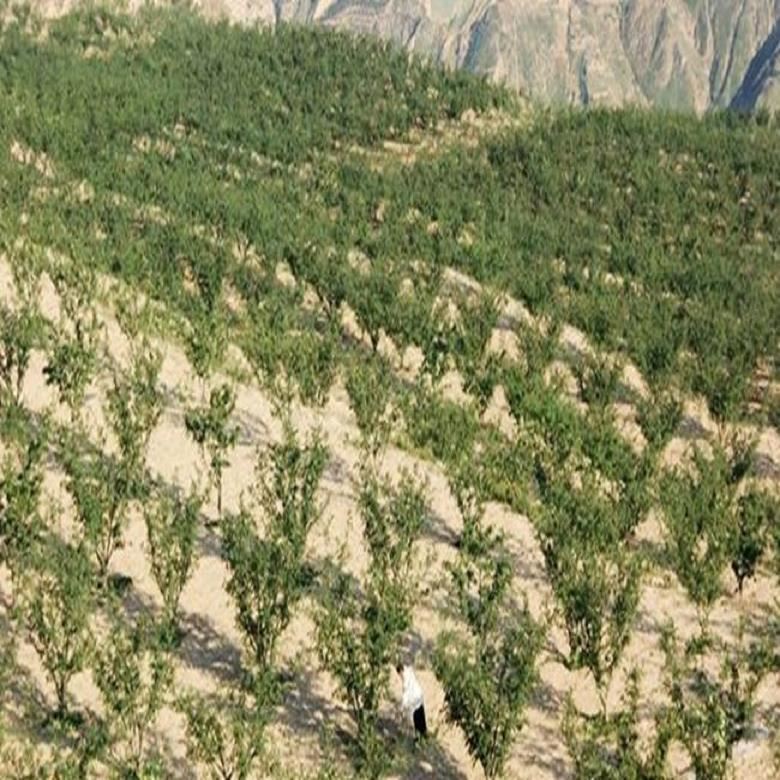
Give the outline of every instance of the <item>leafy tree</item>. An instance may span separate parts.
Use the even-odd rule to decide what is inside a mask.
[[[301,249],[289,250],[285,253],[285,258],[295,278],[310,283],[324,307],[330,320],[337,318],[341,305],[347,298],[349,287],[349,275],[344,258],[331,256],[313,244],[309,243]]]
[[[741,594],[745,580],[754,576],[759,561],[765,550],[767,533],[778,521],[778,502],[767,493],[751,490],[738,499],[733,523],[731,529],[730,547],[731,551],[731,568],[737,580],[739,593]]]
[[[300,292],[284,289],[284,293],[277,290],[270,291],[249,310],[250,327],[241,345],[261,384],[270,390],[283,408],[297,396],[305,404],[321,405],[326,402],[335,373],[337,352],[340,342],[339,324],[330,319],[325,320],[300,311]]]
[[[96,372],[97,364],[98,327],[95,315],[90,319],[82,318],[75,324],[75,334],[71,336],[60,330],[56,335],[49,360],[44,369],[47,383],[57,387],[61,404],[65,404],[69,409],[71,422],[79,418],[87,386]]]
[[[555,357],[557,351],[562,322],[554,311],[546,316],[546,321],[542,327],[526,325],[516,327],[514,331],[518,339],[521,363],[521,367],[526,376],[530,377],[542,375],[545,369]]]
[[[694,392],[700,393],[706,397],[709,409],[715,418],[720,422],[735,418],[741,412],[749,386],[749,371],[745,365],[735,366],[723,361],[723,356],[716,351],[706,352],[702,349],[691,371],[691,385]]]
[[[202,500],[194,489],[186,497],[160,488],[150,502],[145,504],[144,512],[152,573],[164,601],[163,636],[169,642],[174,640],[177,630],[178,605],[181,594],[191,573],[194,557],[197,526]]]
[[[281,346],[280,359],[289,380],[293,381],[294,385],[281,394],[292,397],[292,390],[296,388],[301,401],[306,404],[322,405],[326,402],[335,374],[335,354],[339,337],[335,325],[329,323],[321,333],[312,329],[293,334],[286,334]]]
[[[402,398],[406,432],[414,445],[426,449],[433,457],[446,463],[455,463],[460,460],[463,452],[468,452],[473,448],[479,427],[479,422],[472,406],[465,408],[456,403],[443,399],[437,391],[427,387],[419,380]]]
[[[422,327],[420,326],[420,347],[423,353],[423,362],[421,368],[421,378],[426,377],[431,387],[435,387],[445,374],[450,364],[450,356],[454,339],[454,326],[439,314],[437,310],[425,311]]]
[[[57,386],[60,402],[68,407],[72,423],[80,418],[81,408],[88,385],[97,371],[100,326],[92,301],[96,285],[95,271],[87,264],[61,263],[52,269],[53,279],[59,293],[64,317],[54,332],[48,362],[44,369],[47,384]]]
[[[470,460],[461,464],[450,477],[450,485],[463,521],[463,530],[458,544],[459,552],[455,564],[448,566],[458,613],[465,621],[471,633],[479,639],[486,640],[497,629],[502,613],[505,609],[512,576],[512,565],[506,550],[503,535],[483,522],[485,495],[485,483],[480,461]]]
[[[652,453],[660,453],[676,431],[682,419],[682,403],[676,396],[670,393],[666,393],[640,401],[638,408],[639,422]]]
[[[86,555],[80,547],[51,540],[39,548],[32,565],[25,571],[20,590],[19,612],[31,642],[55,690],[56,702],[55,717],[64,717],[68,714],[67,691],[71,678],[84,668],[88,660],[92,639],[90,623],[93,611],[93,573]]]
[[[188,433],[200,447],[203,454],[208,452],[210,473],[217,490],[217,513],[222,517],[222,476],[224,468],[230,464],[226,454],[236,445],[240,428],[231,424],[230,419],[235,407],[235,392],[229,385],[224,384],[210,392],[208,406],[189,409],[185,416],[185,423]]]
[[[129,625],[115,616],[109,633],[97,652],[94,668],[94,676],[105,710],[105,737],[109,747],[109,763],[120,776],[137,779],[164,776],[159,756],[149,755],[149,737],[154,733],[155,721],[173,684],[173,668],[169,659],[152,639],[154,632],[143,618],[134,625]]]
[[[391,401],[392,377],[388,367],[380,358],[373,361],[357,360],[350,369],[346,383],[351,408],[356,418],[360,432],[363,448],[374,461],[386,447],[392,432],[394,417],[390,405]]]
[[[523,724],[523,712],[529,701],[536,677],[535,660],[540,644],[538,629],[525,608],[516,613],[493,641],[483,641],[473,645],[458,646],[453,636],[441,637],[434,661],[436,672],[444,687],[448,718],[459,725],[464,732],[469,752],[482,765],[486,778],[501,777],[514,737]]]
[[[0,399],[18,405],[21,401],[22,386],[29,364],[32,350],[42,342],[44,332],[42,319],[37,308],[38,280],[34,273],[27,272],[19,265],[13,266],[18,298],[17,307],[12,308],[0,301]]]
[[[602,492],[587,472],[583,477],[583,485],[578,490],[565,485],[563,476],[553,471],[545,474],[543,468],[540,473],[544,504],[538,513],[536,527],[545,561],[545,566],[565,628],[569,645],[566,663],[573,669],[586,668],[592,673],[604,708],[609,682],[630,637],[638,607],[642,569],[641,560],[624,546],[626,528],[625,513],[620,503],[616,503]]]
[[[267,710],[254,706],[244,691],[230,689],[227,694],[215,701],[193,693],[186,694],[178,699],[177,708],[185,715],[187,732],[187,753],[189,758],[208,769],[209,775],[214,780],[248,780],[262,753],[264,732],[267,724]]]
[[[15,580],[25,569],[27,560],[34,551],[43,531],[43,523],[39,510],[43,473],[44,460],[47,450],[48,426],[45,420],[37,429],[25,428],[20,452],[17,458],[8,452],[3,459],[0,471],[0,550]]]
[[[134,345],[129,370],[114,369],[111,386],[108,392],[108,415],[112,430],[117,439],[124,467],[128,473],[140,480],[143,475],[149,439],[162,413],[163,396],[158,383],[162,355],[144,340]]]
[[[475,301],[460,300],[459,317],[451,337],[450,349],[458,368],[463,372],[464,382],[464,390],[476,396],[478,408],[482,411],[486,408],[498,378],[499,358],[487,349],[493,330],[497,323],[499,311],[496,299],[490,295],[482,293]]]
[[[327,459],[327,450],[316,436],[305,446],[299,445],[292,427],[286,426],[282,443],[270,446],[259,462],[258,471],[259,483],[255,494],[260,515],[259,524],[247,506],[237,515],[223,519],[223,554],[230,572],[226,590],[235,602],[237,623],[242,630],[260,671],[271,669],[277,640],[290,621],[293,608],[301,597],[306,583],[304,555],[308,534],[321,513],[316,493]],[[258,536],[258,525],[262,526],[263,534]]]
[[[224,355],[228,342],[226,327],[223,318],[216,313],[207,313],[199,312],[193,317],[191,327],[186,336],[185,345],[187,355],[197,375],[200,379],[202,392],[205,396],[205,384],[208,377]]]
[[[392,321],[398,298],[398,282],[394,268],[387,262],[373,261],[370,269],[367,274],[356,274],[349,289],[349,303],[353,307],[361,325],[369,337],[373,353],[377,352],[381,332],[387,323]]]
[[[483,523],[483,507],[479,494],[481,481],[468,466],[463,466],[453,483],[454,491],[464,522],[457,559],[449,568],[455,605],[468,630],[468,639],[447,631],[439,637],[434,657],[434,669],[444,688],[448,718],[463,730],[470,755],[481,764],[486,777],[501,776],[515,735],[522,726],[523,714],[537,678],[535,664],[543,634],[525,607],[519,608],[510,603],[509,589],[511,584],[512,569],[502,535]]]
[[[597,686],[604,707],[606,707],[606,689],[629,640],[636,617],[640,593],[641,563],[636,557],[622,551],[608,552],[587,551],[579,552],[573,547],[568,547],[559,557],[553,579],[553,589],[563,620],[569,646],[567,662],[572,669],[585,668],[590,671]]]
[[[715,445],[712,457],[707,457],[699,447],[694,452],[694,470],[683,473],[679,471],[665,476],[660,484],[669,536],[667,543],[668,553],[678,577],[699,610],[703,628],[712,605],[722,591],[722,573],[734,555],[738,571],[748,573],[749,559],[753,554],[748,549],[755,541],[749,527],[751,520],[750,514],[746,514],[739,520],[735,517],[736,487],[749,471],[751,445],[734,441],[731,455],[720,445]],[[735,523],[743,529],[735,535],[733,529]],[[743,512],[750,512],[749,506],[745,505]]]
[[[427,512],[423,490],[406,474],[397,487],[379,481],[376,475],[363,471],[359,502],[363,524],[363,535],[369,551],[368,571],[361,587],[343,571],[332,569],[328,574],[322,600],[315,613],[317,650],[322,664],[336,680],[339,694],[345,701],[356,724],[356,763],[361,773],[370,777],[379,777],[386,771],[389,760],[388,749],[379,730],[378,716],[380,704],[388,689],[390,667],[397,656],[402,636],[411,626],[414,591],[411,574],[414,563],[414,544],[423,529]]]
[[[681,654],[673,627],[667,625],[662,636],[662,645],[665,655],[666,688],[671,701],[666,715],[673,736],[681,742],[690,756],[696,780],[719,780],[728,776],[732,747],[749,731],[753,716],[755,691],[769,669],[771,654],[768,647],[761,645],[744,646],[741,637],[736,647],[727,648],[722,657],[722,667],[719,675],[712,674],[706,661],[698,652],[688,649]]]
[[[669,776],[664,768],[673,732],[665,718],[656,718],[656,733],[649,751],[645,756],[640,745],[639,716],[639,675],[637,670],[632,670],[627,679],[622,709],[614,714],[606,715],[600,712],[594,716],[584,716],[576,710],[572,700],[568,698],[563,721],[563,733],[567,749],[574,766],[574,777],[578,780],[664,780]]]
[[[573,364],[574,374],[582,401],[598,410],[606,410],[609,404],[618,399],[621,380],[622,365],[608,356],[587,354]]]
[[[67,478],[66,487],[72,498],[76,509],[76,517],[82,528],[84,544],[95,562],[98,584],[103,590],[107,587],[109,579],[109,566],[114,553],[124,545],[123,535],[126,522],[129,502],[135,493],[136,475],[130,472],[126,461],[110,457],[76,440],[75,435],[67,435],[61,445],[63,462]]]

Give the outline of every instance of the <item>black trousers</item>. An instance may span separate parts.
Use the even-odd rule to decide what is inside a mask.
[[[427,734],[427,727],[424,706],[422,705],[413,712],[413,720],[415,731],[418,736],[425,737]]]

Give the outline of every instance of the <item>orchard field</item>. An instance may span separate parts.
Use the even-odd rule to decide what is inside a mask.
[[[774,117],[715,114],[703,118],[637,111],[547,112],[467,74],[437,71],[386,46],[320,30],[280,27],[274,33],[206,22],[181,7],[125,14],[94,6],[48,21],[0,0],[0,778],[562,778],[618,780],[774,778],[780,770],[780,362],[780,131]],[[431,737],[418,745],[398,708],[397,661],[413,663],[425,693]]]

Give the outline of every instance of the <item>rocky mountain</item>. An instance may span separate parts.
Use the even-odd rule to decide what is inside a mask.
[[[542,102],[584,104],[644,104],[701,112],[714,107],[780,107],[780,0],[194,0],[208,16],[224,16],[246,23],[315,23],[389,39],[449,67],[464,67],[505,83]],[[70,0],[43,0],[36,4],[54,13],[70,5]]]

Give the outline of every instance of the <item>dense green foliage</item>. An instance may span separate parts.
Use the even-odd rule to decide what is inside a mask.
[[[668,721],[659,718],[655,737],[649,750],[643,750],[639,727],[639,674],[634,670],[628,677],[621,710],[608,715],[600,713],[592,717],[578,713],[571,699],[567,702],[563,723],[563,731],[566,745],[574,765],[574,776],[579,780],[665,780],[669,775],[666,762],[673,731]]]
[[[185,496],[161,489],[144,505],[144,512],[151,569],[164,603],[163,628],[166,639],[172,640],[176,638],[179,598],[191,574],[195,556],[195,540],[202,498],[193,490]]]
[[[0,131],[0,183],[10,235],[17,234],[26,211],[25,234],[66,253],[90,256],[101,268],[143,285],[154,294],[181,307],[213,342],[224,309],[225,282],[234,284],[252,312],[263,297],[280,295],[263,270],[285,262],[313,287],[331,315],[343,299],[352,305],[375,346],[380,327],[405,342],[427,343],[431,324],[413,314],[436,287],[439,274],[411,270],[421,256],[436,270],[447,262],[515,295],[532,308],[578,324],[600,345],[625,351],[655,387],[676,375],[683,385],[706,395],[714,413],[725,418],[743,414],[757,360],[775,355],[780,313],[776,304],[778,215],[776,183],[780,176],[778,127],[725,114],[704,119],[626,111],[539,115],[528,126],[502,133],[467,151],[457,145],[405,168],[387,152],[378,166],[357,150],[474,109],[510,105],[509,97],[463,74],[442,74],[377,45],[316,31],[282,27],[274,36],[223,25],[207,26],[185,13],[145,12],[132,19],[100,11],[83,11],[54,23],[45,44],[26,34],[22,25],[8,23],[0,41],[0,112],[6,119]],[[8,151],[14,146],[47,155],[50,179],[16,162]],[[466,369],[468,383],[482,399],[492,384],[484,365],[480,381]],[[450,347],[466,354],[478,331],[470,328],[450,341]],[[371,264],[366,276],[347,262],[352,249],[359,248]],[[403,277],[414,279],[415,297],[399,293]],[[88,181],[86,193],[74,194],[74,183]],[[291,314],[290,327],[302,326],[301,314]],[[102,56],[81,56],[89,46]],[[326,73],[330,88],[318,88]]]
[[[305,445],[299,444],[293,429],[286,427],[283,443],[273,445],[261,456],[258,467],[258,485],[255,506],[246,505],[238,515],[225,518],[223,522],[223,554],[231,574],[226,587],[236,606],[236,618],[261,673],[271,670],[278,639],[290,621],[292,609],[302,596],[306,582],[304,558],[307,538],[321,511],[316,493],[327,459],[327,450],[316,437]]]
[[[92,640],[89,624],[92,608],[92,575],[88,558],[81,549],[53,540],[35,549],[38,559],[35,565],[24,573],[20,593],[20,613],[29,638],[54,688],[56,699],[56,715],[63,716],[68,713],[68,686],[73,676],[85,667]]]
[[[217,511],[220,517],[222,513],[222,473],[229,464],[228,453],[235,445],[238,439],[239,429],[229,421],[235,406],[235,392],[230,385],[224,384],[210,391],[208,405],[189,409],[185,416],[185,425],[188,432],[204,454],[208,452],[208,463],[210,476],[215,485],[217,494]]]
[[[749,733],[755,704],[754,698],[756,690],[769,669],[770,648],[760,645],[745,646],[741,636],[735,646],[722,649],[722,667],[715,674],[707,666],[706,659],[697,650],[681,652],[674,629],[667,626],[662,637],[662,644],[666,657],[666,686],[671,702],[666,714],[671,732],[685,747],[691,758],[691,764],[696,780],[719,780],[729,776],[731,752],[732,746]]]

